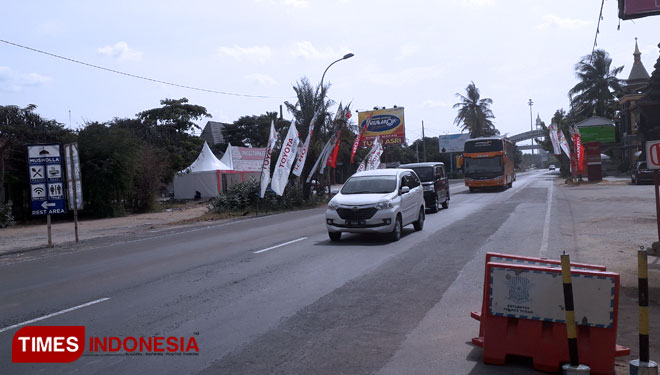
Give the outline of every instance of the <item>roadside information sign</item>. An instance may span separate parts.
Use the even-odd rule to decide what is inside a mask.
[[[68,209],[71,210],[77,209],[79,210],[83,208],[82,188],[79,158],[78,143],[64,144],[64,154],[66,169],[66,175],[68,198]]]
[[[655,197],[656,199],[656,217],[658,233],[658,238],[660,242],[660,140],[656,140],[652,141],[646,141],[646,154],[647,168],[654,170]]]
[[[66,213],[65,201],[65,189],[60,148],[60,144],[45,144],[43,145],[28,145],[28,171],[30,179],[31,199],[31,210],[32,216],[39,216]]]
[[[654,141],[646,141],[646,153],[647,169],[660,169],[660,140]]]

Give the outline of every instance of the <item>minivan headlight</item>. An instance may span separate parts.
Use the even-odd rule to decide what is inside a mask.
[[[375,207],[378,209],[383,209],[392,208],[393,206],[392,201],[390,200],[382,200],[377,203]]]
[[[338,208],[338,204],[333,200],[331,200],[328,204],[328,209],[332,210],[336,210]]]

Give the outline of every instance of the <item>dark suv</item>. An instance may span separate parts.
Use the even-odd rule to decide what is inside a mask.
[[[413,163],[400,165],[399,168],[408,168],[414,170],[422,182],[424,193],[425,206],[433,212],[437,212],[441,204],[444,209],[448,208],[448,204],[450,197],[449,186],[444,163],[440,162],[425,162],[423,163]]]
[[[631,182],[638,185],[642,183],[654,183],[654,172],[647,168],[647,163],[644,161],[637,161],[631,172]]]

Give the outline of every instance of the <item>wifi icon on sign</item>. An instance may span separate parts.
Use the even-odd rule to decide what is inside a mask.
[[[35,187],[34,190],[35,194],[40,195],[44,193],[45,189],[44,188],[37,186],[39,187]]]

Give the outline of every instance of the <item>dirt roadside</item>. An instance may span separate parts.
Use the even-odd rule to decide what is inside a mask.
[[[554,199],[567,199],[572,220],[565,216],[565,224],[561,224],[561,235],[571,235],[576,239],[571,261],[605,265],[608,271],[620,273],[620,280],[617,343],[631,348],[631,355],[617,358],[615,371],[617,375],[629,374],[629,361],[639,358],[638,329],[638,262],[637,253],[641,246],[647,248],[658,239],[655,205],[654,186],[650,185],[636,186],[630,184],[629,179],[613,178],[594,184],[587,183],[578,185],[564,184],[557,181]],[[656,362],[660,360],[660,257],[648,255],[649,272],[650,358]]]
[[[191,225],[185,223],[199,218],[208,211],[206,204],[189,204],[185,206],[170,209],[160,212],[131,215],[124,217],[79,221],[79,238],[82,242],[94,239],[109,237],[127,237],[150,231],[177,226]],[[48,240],[47,228],[45,223],[37,225],[22,225],[0,229],[0,255],[11,253],[22,250],[41,248],[47,246]],[[51,229],[53,245],[58,246],[68,246],[75,242],[74,222],[55,222]]]

